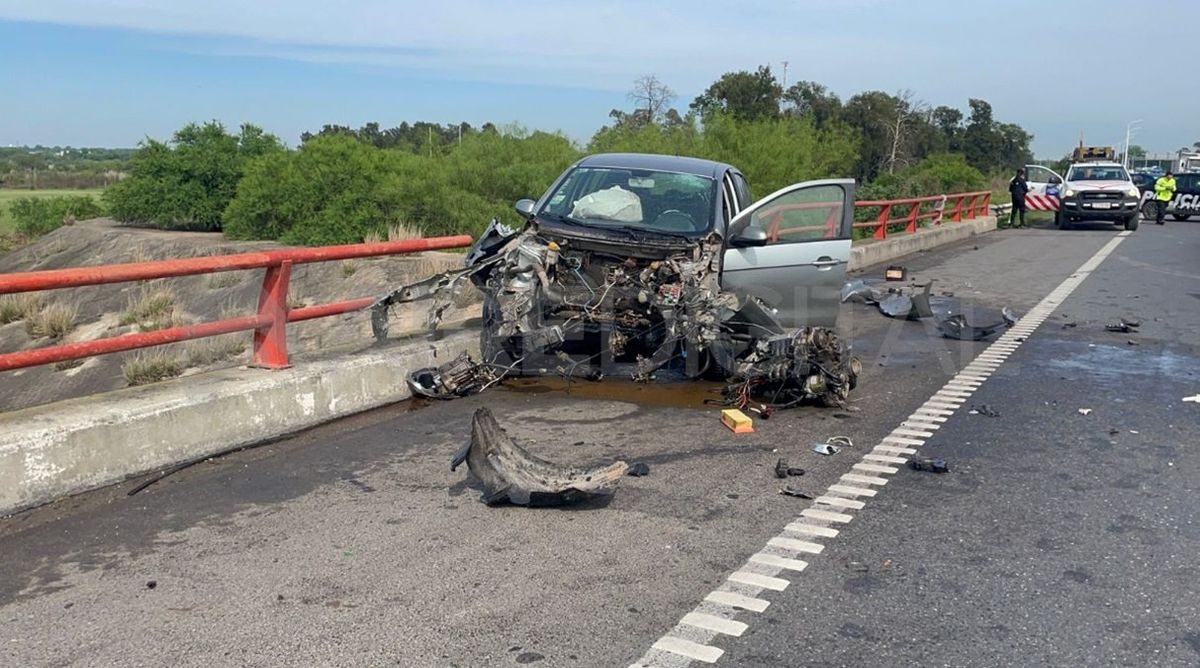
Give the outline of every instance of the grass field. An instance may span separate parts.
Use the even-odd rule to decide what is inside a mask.
[[[14,228],[14,222],[10,215],[9,206],[12,201],[26,197],[49,197],[79,195],[89,195],[98,198],[103,189],[59,190],[55,189],[31,190],[0,189],[0,234],[11,232]]]

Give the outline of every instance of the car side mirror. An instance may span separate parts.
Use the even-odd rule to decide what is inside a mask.
[[[1062,184],[1062,179],[1057,176],[1051,176],[1048,181],[1049,184],[1054,185],[1058,185]]]
[[[734,247],[755,247],[767,245],[768,237],[766,231],[760,227],[753,225],[747,225],[739,232],[734,235],[730,241],[730,245]]]
[[[517,213],[526,218],[533,217],[536,206],[536,202],[531,199],[520,199],[515,203],[514,207]]]

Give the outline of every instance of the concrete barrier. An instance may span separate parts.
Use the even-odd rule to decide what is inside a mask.
[[[993,216],[986,216],[956,223],[946,221],[937,227],[922,229],[916,233],[894,236],[882,241],[874,241],[853,246],[849,263],[849,270],[854,271],[897,259],[910,254],[967,239],[997,229],[997,219]]]
[[[438,365],[465,351],[478,356],[478,332],[473,330],[448,333],[442,340],[400,343],[334,358],[305,361],[282,372],[243,368],[223,370],[125,390],[35,407],[0,415],[0,515],[45,503],[60,497],[92,489],[232,448],[275,438],[328,421],[409,398],[406,376],[413,369]]]

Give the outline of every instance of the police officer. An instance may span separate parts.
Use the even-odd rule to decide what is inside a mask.
[[[1012,200],[1012,206],[1010,214],[1010,227],[1025,227],[1026,205],[1025,197],[1029,191],[1029,187],[1026,180],[1024,168],[1019,168],[1014,177],[1010,182],[1009,189]],[[1019,214],[1019,224],[1016,223]]]
[[[1156,213],[1156,224],[1160,225],[1164,225],[1164,218],[1168,205],[1173,198],[1177,188],[1175,179],[1171,171],[1167,171],[1164,176],[1157,179],[1155,183]]]

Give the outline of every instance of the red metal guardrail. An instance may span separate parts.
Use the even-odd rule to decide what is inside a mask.
[[[906,233],[915,233],[923,220],[937,225],[948,217],[951,222],[961,222],[964,218],[969,220],[988,213],[991,197],[991,191],[976,192],[903,199],[869,201],[855,201],[855,210],[879,208],[875,221],[853,223],[854,229],[874,229],[873,238],[882,240],[887,238],[890,227],[904,225]],[[842,203],[838,201],[824,202],[809,202],[780,205],[761,211],[761,218],[766,221],[766,230],[769,243],[774,243],[782,236],[790,236],[819,233],[816,238],[834,239],[841,216]],[[784,226],[783,215],[788,212],[827,209],[824,222],[819,224],[799,226]],[[898,217],[892,217],[895,210],[900,210]]]
[[[928,220],[932,224],[938,224],[947,218],[952,222],[960,222],[965,219],[970,220],[988,213],[991,197],[991,191],[960,193],[937,196],[904,199],[855,202],[855,209],[879,207],[878,215],[875,221],[855,223],[854,229],[874,229],[873,238],[880,240],[887,238],[889,226],[904,225],[906,233],[915,233],[921,221]],[[901,209],[899,217],[892,218],[894,209]]]
[[[460,235],[401,241],[308,248],[286,249],[229,255],[40,271],[0,275],[0,294],[4,294],[176,277],[248,269],[266,268],[256,315],[122,335],[96,340],[0,354],[0,371],[4,371],[242,331],[254,331],[252,366],[274,369],[289,367],[285,324],[360,310],[375,302],[377,298],[369,297],[295,309],[286,306],[292,265],[465,247],[473,243],[470,236]]]

